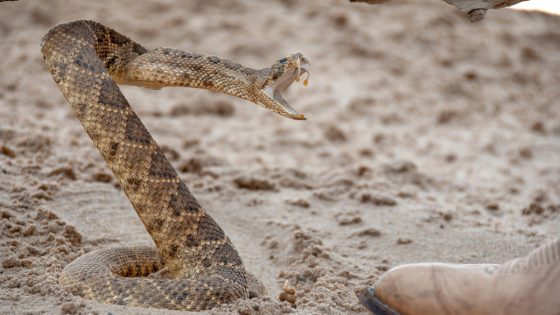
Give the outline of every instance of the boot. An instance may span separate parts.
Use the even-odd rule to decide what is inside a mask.
[[[469,265],[451,264],[413,264],[397,267],[390,270],[380,278],[375,287],[366,289],[359,293],[360,302],[376,315],[461,315],[530,315],[560,315],[560,238],[540,247],[525,257],[512,260],[500,265],[488,264]]]

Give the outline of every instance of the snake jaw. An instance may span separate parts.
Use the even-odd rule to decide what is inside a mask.
[[[287,101],[283,98],[282,93],[288,89],[292,84],[294,82],[299,82],[301,77],[306,74],[307,75],[303,83],[305,87],[307,86],[310,73],[310,63],[302,54],[297,53],[277,61],[270,69],[269,77],[263,89],[265,95],[268,100],[258,102],[265,107],[281,115],[297,120],[305,120],[306,117],[291,107]]]

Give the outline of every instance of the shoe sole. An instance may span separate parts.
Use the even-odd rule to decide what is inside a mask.
[[[375,315],[399,315],[401,314],[392,309],[388,306],[379,300],[375,295],[375,287],[371,287],[361,291],[358,296],[360,302],[363,305]]]

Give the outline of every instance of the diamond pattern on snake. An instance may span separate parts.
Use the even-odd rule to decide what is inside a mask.
[[[61,273],[58,283],[75,294],[101,302],[135,306],[187,310],[205,310],[240,299],[266,294],[266,290],[257,278],[245,270],[241,258],[229,239],[220,227],[196,200],[118,88],[117,84],[133,85],[155,89],[171,86],[202,88],[240,97],[289,118],[302,120],[306,117],[292,108],[282,96],[283,92],[304,75],[306,86],[310,68],[309,62],[300,52],[276,61],[270,68],[253,69],[222,58],[167,48],[148,49],[110,28],[93,21],[77,21],[55,26],[42,39],[41,48],[47,67],[78,118],[111,169],[157,247],[115,248],[96,250],[74,260]],[[144,277],[165,267],[172,278]]]

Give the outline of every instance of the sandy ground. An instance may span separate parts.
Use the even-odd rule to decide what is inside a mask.
[[[57,276],[65,265],[85,252],[109,246],[151,243],[151,239],[47,71],[40,56],[39,45],[42,35],[55,24],[78,19],[94,19],[118,30],[148,47],[164,46],[222,56],[255,67],[267,67],[288,53],[301,52],[313,63],[310,87],[293,86],[287,96],[291,104],[310,118],[306,122],[288,120],[242,100],[202,90],[169,88],[157,91],[125,86],[123,92],[197,197],[231,238],[246,264],[268,287],[271,297],[244,301],[211,312],[333,314],[367,314],[355,298],[354,290],[374,283],[385,270],[398,264],[423,261],[501,262],[523,254],[547,240],[560,236],[560,17],[506,10],[490,11],[483,23],[471,24],[452,7],[435,1],[397,2],[379,6],[333,1],[253,1],[249,0],[195,1],[50,1],[1,2],[0,8],[0,314],[174,314],[178,312],[100,304],[72,296],[58,287]],[[297,289],[297,305],[277,301],[284,281]]]

